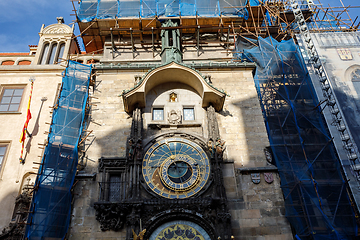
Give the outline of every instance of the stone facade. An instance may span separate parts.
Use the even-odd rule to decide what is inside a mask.
[[[219,63],[217,67],[211,66],[212,62],[229,58],[217,44],[212,53],[202,50],[200,57],[197,50],[190,47],[184,54],[182,63],[169,62],[161,65],[159,54],[154,58],[147,52],[138,51],[135,59],[132,53],[125,51],[118,56],[113,55],[110,42],[104,42],[105,49],[103,54],[93,55],[79,55],[76,42],[71,40],[73,30],[59,22],[41,30],[39,46],[30,66],[0,66],[0,87],[9,84],[22,84],[26,86],[19,113],[9,114],[0,114],[1,122],[11,126],[0,134],[0,143],[7,141],[10,145],[2,170],[0,184],[4,201],[0,200],[0,207],[7,211],[0,219],[0,227],[5,227],[10,221],[15,199],[21,192],[21,186],[33,168],[33,162],[38,162],[43,150],[36,145],[46,140],[48,125],[43,122],[51,121],[49,112],[55,101],[63,67],[55,64],[41,65],[42,61],[51,61],[52,57],[44,58],[44,53],[47,43],[55,41],[58,47],[64,40],[66,57],[86,63],[94,59],[101,62],[94,65],[95,84],[89,89],[91,110],[87,130],[90,132],[80,150],[78,172],[73,189],[73,200],[70,226],[67,235],[67,239],[132,239],[131,229],[137,232],[148,227],[147,237],[162,224],[160,215],[166,216],[164,208],[170,201],[152,193],[145,184],[143,174],[131,169],[132,179],[138,179],[128,185],[139,186],[138,196],[147,208],[151,208],[157,221],[153,221],[146,216],[137,220],[139,215],[115,210],[115,215],[125,214],[126,222],[108,223],[106,227],[103,220],[107,217],[96,207],[105,204],[125,204],[121,202],[111,202],[103,198],[103,190],[109,175],[99,165],[103,160],[128,162],[117,167],[131,167],[129,161],[132,149],[128,141],[134,136],[134,111],[141,110],[140,121],[142,145],[134,150],[143,154],[148,150],[151,143],[174,134],[195,142],[202,148],[212,163],[211,176],[202,190],[190,197],[175,203],[172,207],[182,209],[179,219],[197,224],[214,239],[218,237],[213,232],[222,234],[222,239],[263,239],[293,239],[290,227],[284,215],[283,199],[279,178],[276,172],[276,168],[267,161],[264,150],[269,144],[267,135],[252,74],[255,65],[247,64],[223,64]],[[36,120],[36,112],[32,110],[33,118],[30,122],[29,129],[39,128],[29,141],[27,161],[21,166],[17,161],[20,147],[16,145],[22,126],[26,113],[26,104],[29,93],[29,75],[36,77],[31,109],[40,109]],[[153,120],[153,108],[162,108],[164,116],[162,120]],[[193,109],[194,120],[184,119],[184,108]],[[215,119],[209,120],[209,108],[212,104],[216,110]],[[217,206],[211,206],[211,211],[206,209],[207,201],[221,203]],[[220,151],[215,143],[214,135],[221,139]],[[127,199],[127,204],[134,204],[140,199]],[[163,206],[151,206],[152,202],[164,202]],[[206,225],[195,216],[200,216],[211,224]],[[192,61],[196,59],[203,62],[195,67]],[[127,62],[128,68],[115,64]],[[209,139],[214,141],[213,148],[209,147]],[[265,173],[273,179],[265,181]],[[221,225],[225,228],[220,230],[213,227]],[[134,169],[139,166],[134,159]],[[32,181],[36,175],[31,173]],[[140,207],[137,211],[146,211]]]
[[[275,180],[271,183],[265,182],[263,173],[260,174],[261,180],[259,184],[252,183],[251,174],[259,169],[269,167],[265,157],[264,150],[269,144],[252,76],[252,68],[243,67],[238,69],[223,68],[213,69],[198,69],[204,75],[211,75],[212,85],[224,90],[227,94],[223,109],[216,114],[221,137],[226,143],[226,148],[224,154],[223,176],[229,208],[232,218],[232,233],[235,239],[292,239],[292,234],[288,223],[285,217],[282,192],[280,188],[280,181],[275,168],[271,168]],[[96,181],[101,181],[101,174],[98,170],[98,159],[102,157],[125,157],[126,151],[126,142],[130,133],[132,119],[130,114],[125,113],[123,100],[120,95],[122,91],[134,87],[135,77],[145,73],[141,71],[116,71],[112,70],[107,72],[103,71],[99,72],[97,79],[99,83],[92,93],[92,99],[93,107],[89,129],[93,131],[88,140],[89,147],[87,152],[86,163],[81,172],[90,174],[97,173],[97,180],[80,180],[75,187],[73,215],[69,235],[69,239],[126,239],[126,232],[101,231],[99,222],[95,218],[95,211],[92,205],[99,200],[99,187]],[[143,111],[144,138],[171,132],[182,131],[208,138],[206,113],[203,108],[195,109],[196,121],[195,126],[184,126],[173,129],[170,127],[151,128],[151,106],[165,106],[165,114],[168,108],[175,108],[181,105],[195,105],[200,103],[201,97],[185,85],[178,83],[166,83],[151,90],[147,96],[146,106]],[[168,102],[170,92],[176,92],[179,96],[175,103]],[[158,126],[162,122],[155,122]]]

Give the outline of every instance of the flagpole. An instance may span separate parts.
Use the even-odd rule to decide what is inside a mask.
[[[33,90],[33,86],[35,79],[35,77],[30,77],[29,81],[31,82],[31,87],[29,99],[27,109],[27,115],[26,119],[22,132],[20,139],[20,143],[22,144],[21,148],[21,152],[19,160],[19,162],[23,164],[25,163],[25,159],[23,157],[24,146],[26,137],[26,133],[30,138],[32,137],[30,133],[29,133],[27,129],[29,121],[31,118],[30,106],[31,102],[32,94]]]

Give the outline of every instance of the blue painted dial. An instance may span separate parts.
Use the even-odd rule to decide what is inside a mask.
[[[152,145],[145,154],[142,167],[142,171],[143,177],[148,187],[157,194],[163,197],[173,199],[181,199],[191,197],[200,191],[204,187],[208,180],[210,175],[210,165],[209,160],[206,154],[200,146],[186,139],[173,137],[159,141]]]

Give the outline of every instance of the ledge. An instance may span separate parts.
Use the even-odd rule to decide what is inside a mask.
[[[262,167],[246,168],[237,168],[236,171],[238,173],[244,173],[261,172],[278,172],[278,168],[277,167],[273,165],[269,165],[269,166]]]

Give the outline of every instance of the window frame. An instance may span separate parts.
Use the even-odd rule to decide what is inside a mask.
[[[52,42],[49,49],[48,54],[48,58],[46,63],[44,64],[47,64],[51,65],[55,64],[55,62],[57,58],[58,52],[58,43],[56,42]]]
[[[193,106],[183,106],[182,111],[183,117],[183,121],[186,122],[192,122],[196,121],[195,107]],[[192,109],[193,111],[193,119],[189,120],[185,119],[185,114],[184,110],[186,109]]]
[[[51,45],[51,43],[49,42],[44,42],[42,46],[41,53],[39,60],[39,65],[46,65],[48,61],[48,57],[49,53],[48,55]]]
[[[0,111],[0,114],[15,113],[21,113],[20,109],[24,98],[24,94],[26,91],[26,84],[18,84],[16,85],[13,84],[9,85],[0,85],[0,104],[3,98],[4,93],[6,89],[23,89],[23,90],[20,101],[18,105],[18,107],[16,111]],[[10,101],[9,106],[11,103]]]
[[[5,147],[5,152],[3,156],[2,162],[0,164],[0,179],[2,179],[3,172],[7,157],[9,153],[10,147],[11,142],[9,141],[0,141],[0,147]]]
[[[63,56],[65,52],[65,49],[66,43],[62,41],[58,43],[56,55],[54,62],[54,64],[60,64],[62,60],[60,60],[64,58]]]
[[[152,121],[157,122],[164,122],[165,120],[165,110],[164,106],[152,106],[151,111],[151,117]],[[159,110],[161,109],[162,111],[162,118],[163,119],[159,120],[154,119],[154,110]]]

